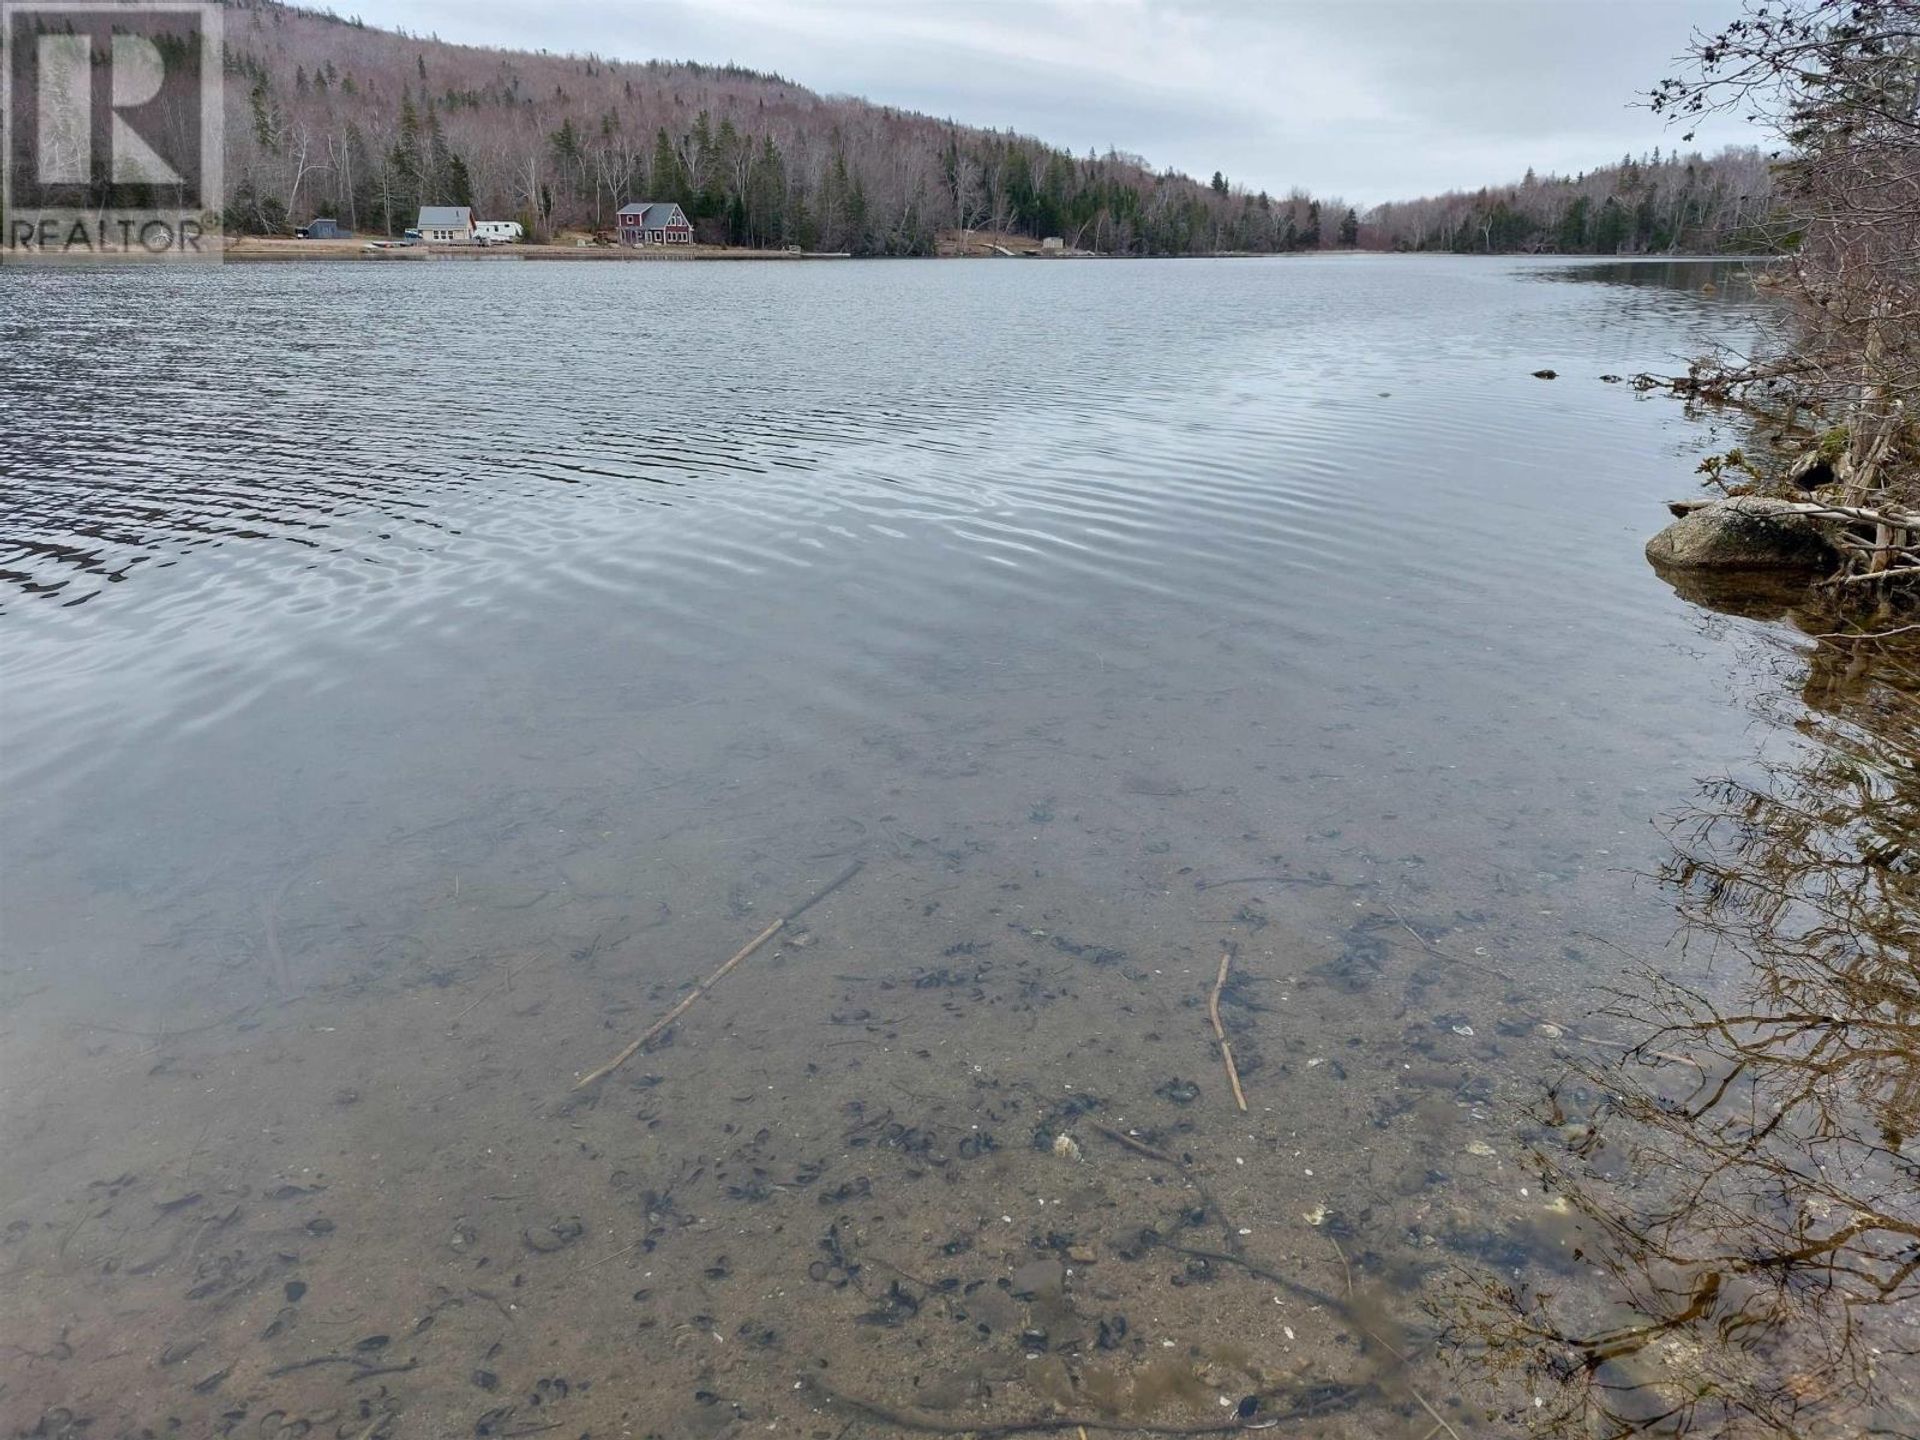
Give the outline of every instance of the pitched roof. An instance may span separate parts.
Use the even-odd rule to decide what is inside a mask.
[[[472,207],[458,206],[425,206],[420,209],[416,229],[470,229],[472,224]]]
[[[622,207],[618,215],[623,222],[631,221],[639,228],[663,228],[672,222],[674,213],[678,208],[674,202],[634,202]],[[683,214],[680,222],[686,223]]]

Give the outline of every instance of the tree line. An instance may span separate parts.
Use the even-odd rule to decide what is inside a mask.
[[[730,66],[622,62],[451,45],[263,0],[237,0],[227,20],[229,231],[272,234],[324,213],[363,233],[399,233],[425,204],[473,205],[488,218],[517,218],[533,237],[610,228],[621,205],[638,199],[679,202],[703,242],[903,255],[931,254],[943,232],[976,230],[1063,240],[1068,246],[1111,254],[1270,253],[1357,244],[1360,228],[1352,207],[1295,191],[1284,196],[1248,191],[1217,173],[1207,183],[1118,152],[1077,156],[1028,136],[971,127],[847,98],[819,96],[778,76]]]
[[[1519,183],[1380,205],[1365,217],[1370,241],[1384,249],[1462,253],[1648,254],[1758,252],[1773,249],[1774,181],[1768,161],[1756,148],[1731,148],[1714,157],[1656,151],[1570,177],[1527,174]]]

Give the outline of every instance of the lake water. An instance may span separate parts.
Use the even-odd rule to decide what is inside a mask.
[[[1895,790],[1913,775],[1913,654],[1817,644],[1773,613],[1732,619],[1676,596],[1639,553],[1702,454],[1752,437],[1601,377],[1661,369],[1749,334],[1768,304],[1726,267],[1332,256],[1284,261],[694,265],[438,264],[0,273],[0,917],[0,1433],[42,1436],[881,1436],[1045,1419],[1056,1431],[1264,1425],[1318,1437],[1663,1432],[1847,1435],[1915,1425],[1914,1174],[1910,889],[1825,927],[1727,900],[1732,880],[1845,850],[1858,816],[1789,802]],[[1702,1015],[1745,1006],[1788,940],[1820,985],[1873,951],[1882,1042],[1825,1078],[1819,1124],[1766,1087],[1806,1071],[1803,1026],[1770,1070]],[[578,1089],[728,957],[860,864],[718,983],[645,1053]],[[1208,1014],[1225,953],[1220,1009],[1248,1104],[1237,1110]]]

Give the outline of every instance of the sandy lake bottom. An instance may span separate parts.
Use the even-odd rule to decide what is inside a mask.
[[[1912,925],[1920,660],[1911,649],[1822,645],[1779,608],[1732,616],[1677,597],[1639,555],[1702,454],[1749,437],[1599,377],[1673,367],[1766,321],[1766,306],[1725,266],[1333,257],[1312,260],[1021,265],[252,267],[191,273],[1,273],[0,518],[0,1434],[40,1437],[874,1437],[910,1434],[1274,1432],[1316,1437],[1911,1433],[1920,1423]],[[748,942],[842,876],[627,1064],[576,1089]],[[1208,1016],[1225,954],[1220,1007],[1248,1104],[1237,1109]]]

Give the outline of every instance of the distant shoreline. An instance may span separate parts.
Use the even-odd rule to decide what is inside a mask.
[[[849,257],[806,252],[714,246],[636,247],[598,245],[584,246],[517,242],[490,246],[443,244],[399,244],[372,249],[375,239],[325,240],[284,240],[243,237],[227,247],[221,259],[227,263],[268,263],[292,261],[509,261],[529,259],[612,262],[781,260],[790,261]]]
[[[435,261],[488,262],[530,261],[655,263],[845,260],[850,254],[703,245],[638,247],[518,242],[488,246],[445,244],[398,244],[370,249],[371,240],[309,240],[242,237],[226,247],[216,263],[259,264],[367,262],[420,263]],[[1636,263],[1773,262],[1778,256],[1693,254],[1651,255],[1503,252],[1488,255],[1358,249],[1272,252],[1221,251],[1209,254],[1150,256],[1080,252],[949,253],[920,257],[871,257],[985,261],[1017,258],[1057,260],[1183,260],[1238,259],[1285,260],[1335,255],[1348,256],[1447,258],[1485,262],[1542,259],[1595,263]],[[79,250],[0,257],[0,265],[24,263],[39,266],[106,264],[164,265],[197,262],[174,254],[155,255],[140,251]]]
[[[442,243],[404,244],[375,233],[331,241],[242,235],[228,242],[222,258],[233,263],[281,262],[299,260],[428,261],[559,260],[563,261],[666,262],[850,259],[848,254],[701,244],[633,247],[601,243],[576,243],[576,235],[557,241],[500,243],[487,246]],[[1772,260],[1773,256],[1694,254],[1624,254],[1505,251],[1482,255],[1435,251],[1400,251],[1345,247],[1268,252],[1239,250],[1144,256],[1045,246],[1038,240],[1004,231],[943,232],[933,254],[919,257],[892,256],[871,258],[1099,260],[1126,259],[1283,259],[1339,255],[1452,255],[1464,259],[1507,260],[1545,258],[1596,262]]]

